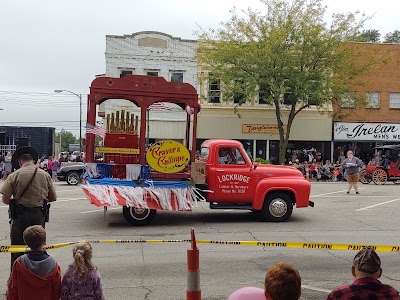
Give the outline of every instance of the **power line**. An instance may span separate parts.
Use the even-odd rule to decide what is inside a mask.
[[[27,124],[48,123],[79,123],[79,120],[75,121],[76,120],[70,120],[66,121],[0,121],[0,123],[23,123]],[[82,120],[82,122],[86,122],[86,120]]]
[[[5,101],[9,103],[10,104],[19,104],[23,103],[24,104],[39,105],[43,104],[48,105],[59,105],[72,106],[78,106],[79,108],[79,103],[77,100],[76,103],[67,101],[54,100],[50,99],[42,99],[16,98],[12,98],[2,97],[0,94],[0,101]],[[86,106],[86,103],[82,103],[83,106]]]
[[[53,93],[45,92],[32,92],[18,91],[14,91],[0,90],[0,93],[13,94],[32,95],[54,96],[59,97],[76,97],[75,95],[69,94],[62,94],[51,92]],[[86,93],[82,93],[81,95],[86,95]]]

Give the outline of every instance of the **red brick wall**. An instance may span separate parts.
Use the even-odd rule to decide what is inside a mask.
[[[400,123],[400,109],[391,109],[389,104],[390,94],[394,92],[400,93],[400,44],[377,44],[361,43],[356,46],[365,47],[378,55],[384,51],[389,58],[387,63],[371,70],[368,75],[362,78],[365,85],[354,87],[355,91],[363,93],[368,92],[380,92],[380,109],[364,108],[355,108],[347,109],[341,108],[341,112],[337,114],[341,117],[335,117],[335,121],[354,122],[391,122]],[[338,109],[335,109],[335,113],[337,113]]]

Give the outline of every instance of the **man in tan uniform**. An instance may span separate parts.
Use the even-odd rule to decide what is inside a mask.
[[[49,174],[35,166],[38,156],[36,150],[30,147],[23,147],[16,150],[12,157],[13,168],[18,169],[11,174],[4,183],[0,190],[3,203],[10,205],[10,210],[13,208],[14,213],[11,217],[11,231],[10,233],[11,245],[24,245],[23,233],[26,228],[33,225],[41,225],[45,228],[45,207],[48,202],[56,201],[56,194],[52,185],[52,181]],[[11,267],[17,258],[24,253],[11,253]]]

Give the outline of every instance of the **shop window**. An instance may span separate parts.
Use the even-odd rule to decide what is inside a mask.
[[[148,71],[146,72],[147,76],[160,76],[158,75],[159,73],[160,72],[156,71],[151,70],[153,71]]]
[[[269,159],[272,164],[279,164],[279,141],[276,141],[270,140],[269,147],[269,154],[270,154],[268,159]]]
[[[399,109],[400,109],[400,93],[390,93],[390,108]]]
[[[211,103],[220,103],[221,101],[221,97],[220,80],[218,79],[212,78],[212,77],[211,73],[209,76],[208,95],[208,102]]]
[[[178,82],[183,83],[183,72],[172,72],[171,75],[171,82]]]
[[[378,92],[372,92],[374,93],[369,93],[366,95],[367,101],[367,107],[370,108],[379,108],[380,106],[380,93]]]
[[[237,141],[241,142],[245,150],[249,157],[249,158],[253,158],[253,150],[254,140],[239,140]]]
[[[120,78],[123,78],[124,76],[133,74],[133,71],[131,70],[121,70],[120,73]]]
[[[267,159],[266,154],[267,141],[261,140],[257,140],[256,143],[256,154],[255,156],[256,158]]]

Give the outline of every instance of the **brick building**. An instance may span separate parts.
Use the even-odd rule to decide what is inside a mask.
[[[386,144],[400,144],[400,44],[379,44],[361,43],[357,46],[365,47],[377,55],[383,55],[388,58],[388,62],[381,65],[362,78],[365,84],[357,88],[354,92],[367,93],[365,106],[357,107],[352,102],[343,104],[341,108],[335,109],[335,112],[340,111],[340,118],[335,118],[333,139],[334,145],[334,160],[342,156],[350,149],[355,150],[357,155],[367,162],[376,154],[375,147]]]

